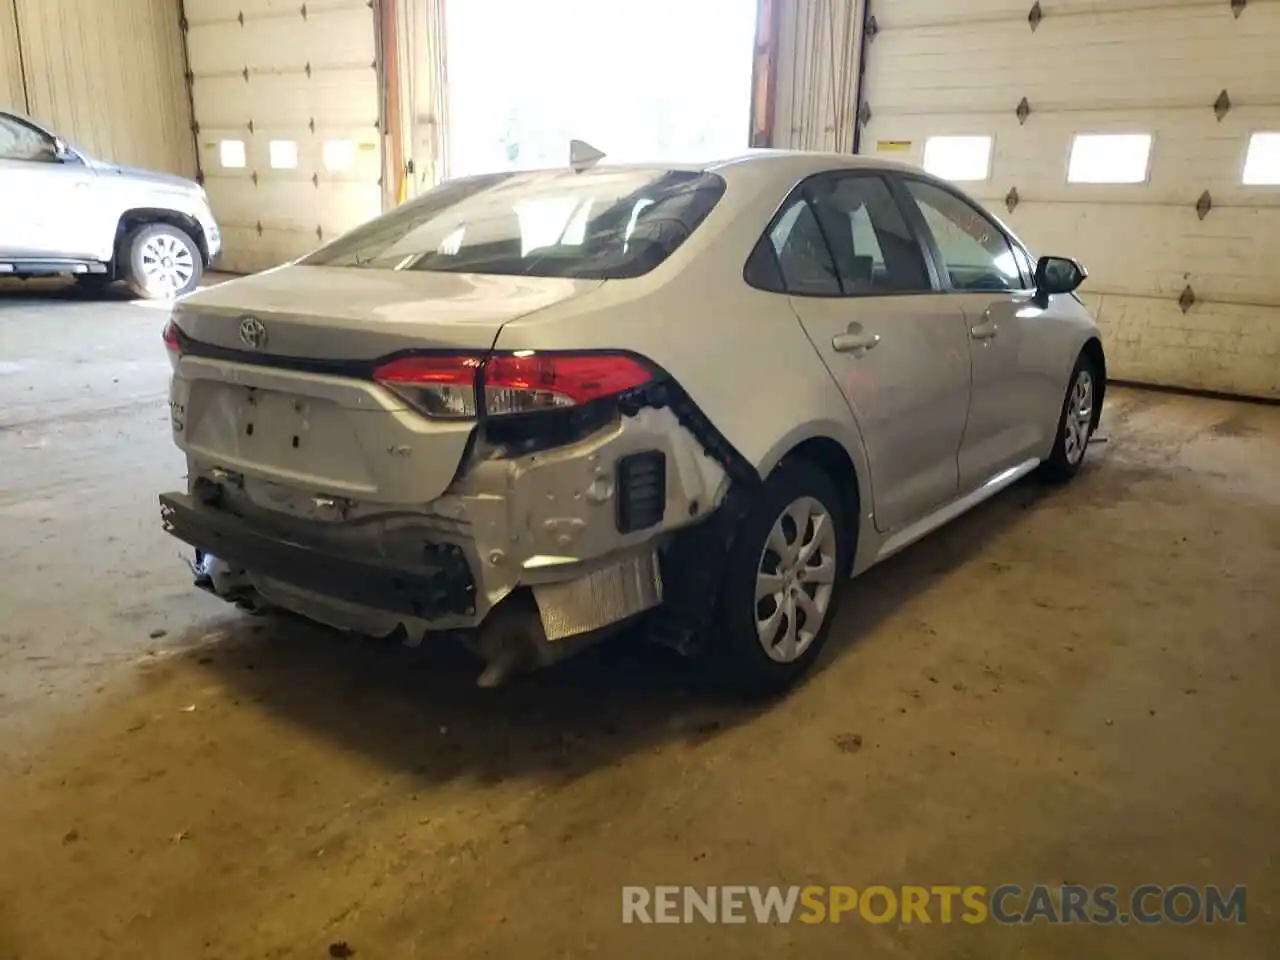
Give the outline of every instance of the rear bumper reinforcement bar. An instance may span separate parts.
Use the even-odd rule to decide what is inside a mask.
[[[159,495],[163,527],[168,533],[198,549],[257,574],[346,601],[394,613],[423,618],[451,615],[469,616],[475,613],[475,581],[464,553],[458,545],[424,541],[421,565],[392,564],[369,558],[355,558],[324,547],[291,541],[264,533],[234,514],[204,505],[188,494],[175,492]]]

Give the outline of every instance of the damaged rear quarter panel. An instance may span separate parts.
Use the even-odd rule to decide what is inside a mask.
[[[645,408],[578,442],[560,448],[509,458],[491,456],[474,463],[430,509],[441,517],[463,524],[476,549],[481,592],[491,607],[516,586],[558,582],[589,574],[600,561],[612,561],[632,550],[653,550],[655,538],[701,519],[714,510],[727,488],[726,472],[706,455],[699,443],[668,408]],[[627,454],[659,450],[666,459],[665,509],[660,524],[628,533],[619,533],[617,521],[617,462]]]

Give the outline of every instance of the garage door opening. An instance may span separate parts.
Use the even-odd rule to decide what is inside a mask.
[[[651,0],[645,3],[599,3],[594,0],[554,0],[536,5],[517,0],[469,0],[450,9],[447,35],[450,101],[450,175],[566,165],[570,139],[583,139],[607,154],[606,162],[701,160],[744,151],[748,142],[756,0]]]

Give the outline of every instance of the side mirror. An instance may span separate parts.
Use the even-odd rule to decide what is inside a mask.
[[[60,138],[55,138],[54,143],[54,158],[59,162],[78,162],[80,157]]]
[[[1088,275],[1084,267],[1074,260],[1069,258],[1052,256],[1044,256],[1037,262],[1034,279],[1037,296],[1045,305],[1051,295],[1072,293],[1079,288]]]

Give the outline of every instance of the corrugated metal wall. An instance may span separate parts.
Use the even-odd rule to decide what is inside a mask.
[[[18,44],[18,34],[14,8],[12,0],[0,0],[0,107],[25,112],[26,106],[22,81],[21,56]]]
[[[857,109],[857,85],[865,0],[775,0],[775,15],[778,41],[772,147],[852,153]]]
[[[0,19],[0,51],[6,68],[0,71],[0,93],[6,93],[12,105],[22,110],[20,73],[15,84],[12,64],[18,53],[6,46],[6,30],[13,27],[12,10],[16,8],[28,100],[25,111],[91,154],[118,162],[192,176],[196,170],[189,104],[184,77],[183,41],[180,28],[178,0],[15,0],[0,0],[11,11]]]

